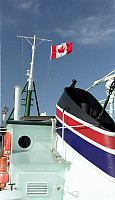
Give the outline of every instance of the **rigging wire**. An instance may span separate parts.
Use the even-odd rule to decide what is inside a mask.
[[[47,70],[45,71],[47,71],[46,76],[44,82],[44,86],[42,92],[42,101],[41,101],[43,104],[45,97],[46,94],[44,93],[46,93],[47,85],[49,74],[51,70],[51,61],[50,56],[49,54],[48,66]],[[22,68],[24,73],[24,43],[23,39],[26,39],[28,43],[32,46],[32,44],[28,38],[32,39],[31,38],[33,39],[33,37],[19,36],[18,37],[22,38]],[[52,40],[37,38],[35,38],[41,40],[36,46],[36,47],[41,44],[41,43],[45,41],[50,42],[51,42],[51,47],[52,45]],[[23,77],[22,79],[22,84],[23,82]]]
[[[25,71],[24,66],[24,41],[22,36],[22,53],[21,51],[22,55],[22,70],[21,83],[22,87],[24,84],[24,75]],[[22,106],[21,112],[21,116],[24,112],[24,106]]]
[[[30,44],[32,47],[32,44],[26,36],[25,38]]]
[[[49,53],[48,67],[47,68],[46,77],[45,77],[43,89],[42,93],[41,104],[41,108],[43,104],[44,104],[46,92],[47,87],[48,83],[47,85],[49,76],[51,69],[51,62],[50,55]],[[52,40],[50,41],[51,43],[51,47],[52,45]]]
[[[46,76],[44,82],[44,84],[42,92],[41,104],[41,108],[44,103],[46,94],[47,84],[48,86],[47,82],[48,84],[49,73],[51,69],[50,68],[48,64],[48,66]]]
[[[42,43],[43,41],[43,40],[37,44],[36,47]]]
[[[23,65],[23,37],[22,39],[22,67]]]
[[[51,71],[51,54],[50,52],[49,64],[49,67]],[[52,46],[52,39],[51,41],[51,48]]]
[[[23,86],[24,82],[23,83],[24,80],[24,70],[25,72],[24,67],[24,41],[22,36],[22,76],[21,83]]]

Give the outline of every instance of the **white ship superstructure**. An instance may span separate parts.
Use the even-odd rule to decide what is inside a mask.
[[[40,114],[37,98],[35,84],[33,79],[34,61],[36,46],[36,39],[40,39],[34,35],[34,37],[18,36],[22,38],[26,38],[32,46],[32,59],[30,67],[30,70],[27,70],[28,79],[23,89],[19,86],[15,86],[15,105],[7,120],[6,115],[8,108],[4,105],[3,112],[3,121],[2,126],[0,129],[0,200],[77,200],[115,200],[115,124],[112,118],[113,114],[114,103],[115,75],[109,74],[99,81],[94,82],[93,86],[107,81],[107,92],[108,96],[103,107],[99,103],[90,93],[79,88],[75,88],[75,79],[70,87],[66,87],[64,92],[56,105],[56,116],[47,116],[44,114]],[[34,92],[38,116],[30,116],[30,112],[33,90]],[[22,95],[26,90],[26,98],[22,99],[25,101],[25,112],[23,117],[21,116],[21,103]],[[110,116],[105,110],[109,100],[113,103],[110,105]],[[28,40],[33,38],[33,44]],[[49,41],[51,40],[41,39],[43,41]]]
[[[3,149],[1,153],[0,164],[0,189],[1,187],[0,196],[0,200],[19,200],[30,200],[34,199],[47,200],[63,200],[64,193],[65,177],[65,171],[69,170],[70,164],[69,162],[65,161],[57,151],[57,141],[56,124],[56,120],[55,116],[40,116],[33,77],[34,61],[34,57],[36,46],[36,36],[34,35],[33,39],[34,41],[32,47],[32,58],[30,70],[28,70],[27,74],[29,77],[26,84],[21,93],[21,87],[16,85],[15,90],[15,105],[7,121],[4,120],[5,129],[1,127],[1,146],[3,146]],[[30,116],[30,111],[32,91],[33,87],[34,90],[37,108],[39,116]],[[27,93],[25,101],[26,101],[24,117],[20,118],[21,108],[21,95],[25,89],[27,85]],[[14,111],[14,118],[11,117]],[[26,36],[20,36],[25,37]]]

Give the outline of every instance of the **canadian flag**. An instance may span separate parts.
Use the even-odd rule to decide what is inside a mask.
[[[72,52],[72,47],[73,43],[62,43],[62,44],[55,46],[51,46],[51,58],[49,59],[53,59],[61,57]]]

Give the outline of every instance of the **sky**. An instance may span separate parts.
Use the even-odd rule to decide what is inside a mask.
[[[17,35],[26,36],[32,36],[36,35],[36,37],[52,40],[52,45],[58,45],[64,42],[73,43],[73,48],[72,53],[57,59],[51,60],[50,62],[50,56],[51,42],[43,42],[39,44],[40,40],[35,40],[37,45],[36,50],[34,72],[34,80],[36,87],[40,111],[41,112],[45,112],[49,115],[55,115],[56,109],[56,104],[64,90],[65,87],[70,86],[73,79],[77,80],[76,87],[86,89],[93,84],[93,82],[103,77],[115,69],[115,0],[47,0],[1,0],[0,3],[1,12],[0,21],[0,40],[1,48],[0,46],[1,58],[0,57],[1,64],[0,68],[1,78],[0,92],[1,98],[1,111],[5,104],[9,109],[8,114],[9,115],[14,105],[14,86],[19,85],[24,86],[28,77],[26,75],[26,71],[30,68],[31,56],[31,45],[24,39],[22,44],[22,39],[17,37]],[[104,83],[91,89],[90,92],[99,100],[106,98],[104,91],[106,89]],[[31,112],[32,115],[36,115],[36,109],[34,105]]]

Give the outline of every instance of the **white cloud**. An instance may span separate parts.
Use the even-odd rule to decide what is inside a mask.
[[[6,13],[4,14],[3,10],[1,16],[2,19],[0,21],[0,25],[3,26],[10,25],[18,23],[21,18],[21,15],[25,14],[26,12],[26,14],[35,16],[40,14],[40,10],[39,6],[40,8],[39,0],[13,0],[10,2],[10,6],[11,10],[7,8],[5,8],[5,10],[9,10],[8,11],[6,16]]]
[[[1,23],[1,25],[5,25],[8,24],[8,25],[12,24],[16,22],[16,18],[10,17],[5,17],[7,18],[2,18]]]
[[[39,0],[16,0],[15,2],[15,6],[17,9],[21,9],[23,11],[29,11],[30,13],[37,14],[39,13],[39,7],[40,5]]]
[[[26,9],[30,8],[30,7],[32,3],[32,1],[28,2],[23,2],[20,4],[20,8]]]
[[[113,19],[111,15],[106,15],[108,16],[92,16],[85,18],[80,18],[75,21],[74,22],[74,23],[69,26],[69,29],[61,29],[59,28],[55,30],[58,33],[63,37],[69,37],[73,39],[79,43],[83,45],[90,44],[92,44],[107,40],[110,40],[115,38],[115,24]]]

